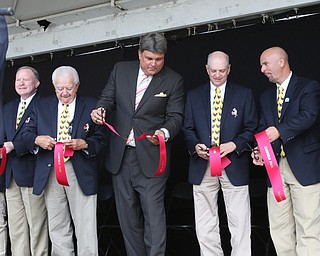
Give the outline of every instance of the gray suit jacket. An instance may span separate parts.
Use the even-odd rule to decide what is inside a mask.
[[[126,144],[126,140],[132,127],[133,127],[136,138],[145,132],[152,134],[158,129],[165,128],[170,132],[170,139],[166,144],[167,148],[167,167],[162,177],[167,177],[169,173],[170,159],[170,141],[173,137],[177,135],[181,128],[184,104],[183,78],[178,74],[169,68],[164,66],[162,70],[154,76],[145,93],[137,109],[134,109],[136,87],[139,68],[139,61],[133,61],[131,62],[120,62],[116,64],[109,78],[109,80],[97,104],[97,108],[101,106],[105,108],[107,112],[107,122],[111,123],[122,137],[120,137],[111,132],[109,146],[107,152],[105,166],[111,173],[116,174],[119,170],[122,160]],[[159,161],[159,146],[155,146],[146,140],[136,141],[136,149],[139,163],[144,174],[148,177],[153,177],[157,169]],[[111,118],[108,118],[112,112]]]

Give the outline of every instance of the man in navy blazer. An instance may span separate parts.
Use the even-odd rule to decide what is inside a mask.
[[[100,125],[102,118],[112,116],[113,120],[108,119],[122,137],[115,134],[110,134],[110,144],[106,154],[105,168],[112,173],[112,178],[115,195],[117,210],[128,256],[147,256],[164,255],[166,246],[166,219],[164,205],[164,198],[166,183],[169,174],[171,141],[181,129],[184,101],[183,79],[180,75],[164,65],[164,61],[167,45],[165,37],[158,33],[149,33],[141,38],[138,53],[140,61],[122,62],[116,64],[111,74],[108,82],[97,105],[98,109],[92,111],[92,120]],[[159,160],[159,143],[156,135],[164,137],[166,141],[167,157],[167,165],[162,176],[155,177]],[[153,135],[144,140],[134,140],[145,132]],[[100,106],[106,110],[106,116],[101,116]]]
[[[196,230],[202,256],[223,255],[219,231],[218,205],[217,201],[220,188],[223,193],[228,219],[228,225],[231,235],[232,255],[251,255],[251,242],[250,238],[251,230],[249,188],[249,177],[250,155],[246,151],[247,143],[253,142],[253,136],[257,127],[258,121],[253,95],[250,89],[227,81],[231,66],[228,55],[218,50],[209,54],[206,69],[211,82],[205,84],[190,91],[187,96],[184,121],[182,129],[190,155],[189,170],[189,181],[193,186],[195,212]],[[220,126],[220,149],[221,157],[228,157],[231,162],[222,172],[222,176],[211,176],[208,149],[214,142],[212,134],[212,109],[216,88],[220,88],[223,105]]]
[[[38,72],[34,68],[27,66],[23,66],[17,70],[15,78],[15,90],[20,97],[8,103],[4,107],[5,140],[4,145],[7,152],[7,163],[5,171],[6,189],[6,197],[8,213],[9,232],[11,244],[11,251],[13,255],[48,255],[48,247],[49,243],[47,221],[47,214],[43,194],[37,196],[33,194],[34,177],[36,158],[28,149],[22,139],[22,131],[25,125],[25,122],[34,106],[41,96],[37,94],[37,89],[40,84],[40,80]]]
[[[318,82],[295,75],[290,68],[287,52],[279,47],[271,47],[263,52],[260,57],[261,70],[273,85],[260,96],[261,112],[259,130],[265,130],[271,143],[278,160],[286,200],[277,203],[271,187],[268,188],[267,200],[271,236],[276,249],[277,255],[319,255],[320,247],[320,153],[320,87]],[[279,121],[277,106],[277,89],[281,86],[284,91],[284,98]],[[263,165],[263,161],[257,161],[254,157],[254,164]],[[255,157],[261,158],[258,151]],[[281,147],[283,147],[284,154],[281,154]]]
[[[3,80],[4,71],[5,67],[6,54],[8,45],[8,33],[6,21],[4,17],[0,15],[0,73],[0,144],[2,148],[4,137],[3,114],[2,98]],[[5,189],[4,180],[4,175],[1,175],[0,178],[0,255],[6,255],[7,239],[7,231],[6,210],[5,197],[3,193]]]
[[[96,212],[98,180],[98,165],[97,156],[105,143],[105,132],[104,127],[95,125],[91,120],[90,115],[96,104],[96,100],[89,97],[82,97],[76,94],[80,85],[78,73],[72,66],[61,66],[52,73],[52,81],[57,95],[41,99],[36,105],[27,122],[23,137],[29,149],[37,151],[37,160],[35,172],[34,192],[37,196],[44,191],[45,199],[48,213],[49,233],[52,244],[52,255],[75,255],[73,240],[73,222],[75,229],[75,235],[77,239],[77,256],[94,256],[98,255]],[[62,166],[54,163],[54,151],[57,140],[70,149],[74,150],[74,154],[64,163],[66,176],[68,184],[57,181]],[[68,127],[69,139],[59,140],[59,134],[60,130],[59,125],[65,104],[68,109]]]

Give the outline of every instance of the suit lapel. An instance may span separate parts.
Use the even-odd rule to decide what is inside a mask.
[[[29,117],[34,105],[34,103],[37,99],[41,98],[40,97],[37,93],[32,99],[29,104],[24,113],[16,130],[15,131],[15,136],[17,133],[21,128],[25,122],[28,117]],[[16,121],[16,118],[14,118],[14,123],[13,121],[14,127],[15,130]],[[19,101],[18,101],[16,106],[16,110],[18,111]]]
[[[51,116],[51,122],[53,125],[52,130],[53,128],[53,132],[52,136],[55,137],[57,136],[57,127],[58,111],[58,98],[57,100],[56,96],[53,96],[50,101],[51,101],[50,107],[49,108],[49,112]]]
[[[150,97],[156,94],[156,92],[161,85],[164,80],[165,74],[165,67],[163,67],[163,68],[159,73],[154,76],[153,77],[150,83],[141,100],[136,110],[137,111],[145,104]]]
[[[268,98],[269,102],[270,112],[272,116],[274,123],[278,123],[279,122],[278,118],[277,101],[277,89],[275,84],[272,86],[274,87],[269,90],[269,94]]]
[[[75,111],[74,116],[72,123],[72,133],[71,138],[75,138],[75,135],[79,126],[80,120],[85,107],[85,103],[84,103],[82,98],[79,96],[77,96],[76,101]]]
[[[292,75],[291,79],[290,79],[288,87],[284,96],[284,99],[282,107],[280,121],[282,120],[284,116],[291,99],[293,98],[294,92],[296,88],[297,77],[293,75]]]
[[[234,93],[234,89],[233,85],[227,82],[224,96],[223,103],[223,108],[222,112],[220,130],[223,130],[223,126],[226,119],[228,115],[228,111],[230,108],[231,102],[233,101]]]
[[[210,83],[205,85],[204,85],[203,89],[201,92],[201,100],[203,104],[205,113],[205,117],[207,124],[208,129],[209,129],[211,135],[211,112],[210,89]]]
[[[132,64],[131,70],[129,70],[128,74],[128,86],[130,102],[132,107],[132,111],[134,111],[135,105],[136,89],[137,85],[137,81],[139,70],[139,63],[137,62],[135,62],[133,66]]]

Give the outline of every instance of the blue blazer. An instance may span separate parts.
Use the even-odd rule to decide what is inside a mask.
[[[280,148],[281,143],[283,144],[286,157],[292,171],[299,183],[305,186],[320,182],[320,92],[320,87],[318,82],[307,78],[299,77],[293,74],[291,78],[286,92],[282,109],[280,123],[277,116],[276,89],[275,85],[263,92],[260,98],[261,110],[261,114],[259,126],[260,131],[272,126],[276,127],[280,133],[281,137],[272,143],[273,149],[279,160]]]
[[[11,179],[13,176],[16,183],[19,187],[33,187],[34,176],[35,162],[36,158],[28,149],[22,139],[22,131],[25,124],[26,119],[30,114],[34,106],[35,102],[40,99],[40,95],[36,94],[33,98],[25,111],[19,124],[17,129],[15,128],[16,124],[16,118],[20,99],[14,100],[8,103],[4,106],[5,141],[11,141],[14,145],[15,149],[7,155],[7,163],[5,173],[5,180],[6,188],[8,188],[10,184]]]
[[[5,63],[5,58],[8,45],[8,34],[7,25],[4,16],[0,16],[0,67],[0,144],[2,148],[4,137],[3,114],[2,101],[2,91],[3,85],[2,87],[4,71]],[[0,175],[0,192],[4,191],[4,175]]]
[[[258,125],[258,119],[253,95],[250,89],[239,85],[227,82],[226,89],[224,97],[221,121],[221,126],[220,139],[221,143],[232,141],[236,144],[236,150],[228,155],[231,163],[226,169],[226,173],[231,183],[236,186],[245,185],[249,183],[249,170],[251,158],[246,150],[247,144],[253,142],[253,136]],[[210,83],[206,83],[205,85],[195,88],[188,93],[186,102],[184,119],[182,131],[190,154],[191,154],[189,165],[189,182],[198,186],[201,182],[205,173],[208,162],[195,154],[195,147],[197,143],[202,143],[209,147],[211,146],[211,117],[210,94]]]
[[[88,150],[80,150],[76,151],[69,161],[72,161],[73,167],[79,184],[82,190],[85,195],[92,195],[97,193],[98,181],[98,166],[97,155],[105,144],[105,136],[106,132],[104,126],[95,125],[92,121],[90,115],[96,104],[96,100],[88,97],[82,97],[78,95],[76,99],[76,104],[72,128],[72,132],[71,137],[84,139],[88,145]],[[38,101],[27,122],[23,134],[24,141],[30,150],[35,150],[34,140],[39,135],[48,135],[55,139],[57,135],[57,124],[58,102],[56,96],[43,98]],[[54,158],[54,150],[45,150],[40,147],[37,156],[34,184],[34,194],[39,195],[44,189],[46,185],[53,166]]]

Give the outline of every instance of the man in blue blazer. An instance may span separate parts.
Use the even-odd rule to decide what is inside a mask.
[[[98,255],[96,212],[97,202],[98,174],[98,165],[97,156],[105,143],[105,132],[104,127],[95,125],[91,120],[90,115],[96,104],[96,99],[77,95],[80,82],[77,71],[71,66],[61,66],[52,73],[52,80],[56,95],[51,97],[41,99],[37,103],[27,122],[24,132],[24,140],[30,150],[37,151],[37,159],[35,172],[34,193],[38,195],[44,192],[48,215],[49,233],[52,244],[52,255],[75,255],[75,247],[73,243],[73,222],[75,229],[75,234],[77,241],[77,256],[94,256]],[[74,150],[74,155],[64,160],[67,183],[57,182],[62,167],[54,162],[54,149],[58,141],[64,144],[64,147]],[[68,110],[67,119],[68,127],[67,138],[59,139],[61,115],[64,111],[65,106]]]
[[[185,116],[182,129],[190,155],[189,170],[189,182],[193,184],[193,188],[195,211],[196,231],[202,256],[223,255],[219,231],[218,203],[218,190],[222,189],[228,218],[228,225],[231,235],[232,255],[242,256],[251,254],[251,242],[250,238],[251,230],[249,188],[249,175],[250,155],[245,151],[247,143],[251,143],[258,123],[257,115],[253,95],[250,89],[227,81],[231,66],[228,55],[218,50],[209,54],[206,69],[211,82],[205,84],[190,91],[187,96],[185,111]],[[212,109],[216,88],[220,88],[223,103],[220,126],[220,149],[221,157],[228,157],[231,162],[222,172],[222,176],[211,176],[208,149],[214,142],[212,134]]]
[[[115,195],[117,210],[128,256],[147,256],[164,255],[166,246],[166,219],[164,205],[164,198],[166,183],[169,174],[171,141],[181,129],[184,101],[183,79],[180,75],[164,65],[164,61],[167,45],[165,37],[158,33],[151,33],[141,37],[138,53],[140,61],[122,62],[116,64],[110,76],[108,83],[103,91],[96,107],[103,107],[106,111],[106,116],[101,116],[101,108],[92,111],[92,120],[100,125],[102,118],[112,116],[113,120],[108,119],[122,137],[111,134],[109,147],[106,154],[105,168],[112,173],[112,178]],[[144,132],[164,137],[166,141],[167,157],[167,165],[162,176],[155,177],[159,160],[159,144],[156,136],[150,136],[144,140],[134,140]]]
[[[283,202],[277,202],[273,193],[272,188],[268,188],[267,201],[271,236],[276,249],[277,255],[319,255],[320,247],[320,153],[320,87],[318,82],[295,75],[290,68],[287,52],[279,47],[272,47],[264,51],[260,57],[261,70],[273,85],[260,96],[261,112],[259,130],[265,130],[271,143],[278,160],[282,182],[286,198]],[[279,121],[277,106],[277,91],[280,86],[284,89],[284,98]],[[263,165],[263,162],[254,159],[255,164]],[[258,152],[255,157],[260,157]]]
[[[8,44],[8,34],[7,25],[4,17],[0,15],[0,73],[0,145],[3,146],[4,136],[3,115],[2,100],[3,78],[5,66],[6,55]],[[0,255],[6,255],[7,239],[7,229],[6,214],[6,210],[5,197],[3,192],[5,188],[4,181],[4,175],[1,175],[0,178]]]
[[[13,255],[48,255],[48,247],[49,243],[47,221],[47,214],[43,194],[37,196],[33,194],[34,176],[36,159],[34,154],[29,151],[22,139],[22,131],[25,125],[26,120],[34,106],[41,96],[37,94],[37,89],[40,84],[40,79],[37,70],[31,67],[23,66],[17,70],[15,78],[15,89],[20,98],[7,103],[4,107],[5,140],[4,145],[7,152],[7,163],[5,172],[6,188],[6,197],[8,213],[9,232],[11,244],[11,250]]]

